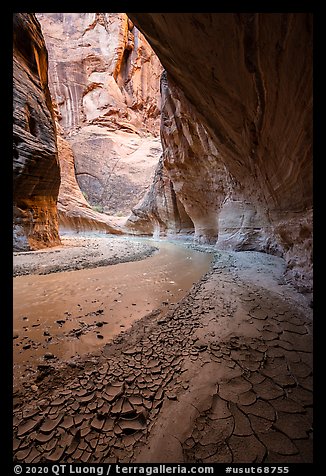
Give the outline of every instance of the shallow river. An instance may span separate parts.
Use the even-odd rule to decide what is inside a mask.
[[[142,261],[125,263],[100,268],[63,272],[46,275],[33,275],[16,277],[13,284],[14,300],[14,382],[15,386],[27,379],[29,372],[34,372],[38,364],[51,363],[60,359],[69,360],[78,355],[96,351],[122,331],[130,328],[133,322],[159,307],[167,310],[170,304],[178,302],[186,293],[208,270],[212,255],[191,250],[180,245],[162,241],[152,243],[160,248],[155,255]]]

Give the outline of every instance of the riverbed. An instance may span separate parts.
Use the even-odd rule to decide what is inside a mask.
[[[61,274],[69,277],[62,286],[59,318],[48,322],[51,341],[30,343],[31,347],[23,350],[15,345],[15,359],[30,355],[20,386],[14,393],[13,445],[15,462],[32,463],[154,463],[285,463],[312,462],[313,381],[312,376],[312,310],[305,298],[284,281],[285,262],[281,258],[257,252],[239,252],[215,251],[209,271],[194,284],[195,276],[191,274],[189,292],[185,290],[186,275],[196,255],[189,255],[185,244],[171,244],[169,263],[175,276],[166,273],[165,242],[158,244],[160,251],[138,263],[140,274],[134,276],[127,288],[137,288],[139,301],[123,301],[118,293],[127,294],[127,290],[122,287],[130,274],[122,271],[118,290],[106,284],[106,276],[116,272],[120,265],[40,276],[22,276],[14,279],[16,284],[28,279],[58,279]],[[51,293],[49,284],[43,290],[47,296],[38,293],[36,285],[29,287],[24,308],[26,334],[40,328],[39,339],[43,339],[45,316],[49,312],[58,289]],[[104,331],[114,309],[119,310],[120,320],[131,305],[135,310],[142,305],[144,311],[160,306],[140,319],[136,318],[132,326],[106,343]],[[89,349],[99,341],[98,349],[78,357],[69,340],[77,344],[85,338],[90,338]],[[77,337],[67,336],[67,326],[72,325],[70,319],[85,322],[89,327]],[[36,307],[45,298],[44,313],[32,320],[33,295]],[[49,344],[56,340],[60,349],[65,349],[68,360],[58,357],[56,349]],[[91,277],[92,273],[104,273],[99,281],[74,279],[79,276]],[[186,294],[175,305],[169,295],[176,297],[179,289]],[[118,249],[132,246],[132,240],[126,240]],[[148,289],[146,279],[159,282]],[[161,275],[157,273],[152,277],[156,261]],[[16,359],[14,373],[17,379],[19,367]],[[153,291],[159,288],[163,290],[160,297]],[[71,315],[62,316],[70,306]],[[81,329],[74,324],[75,333]],[[20,336],[13,341],[19,345]],[[182,282],[175,281],[178,275]]]
[[[148,240],[147,245],[157,250],[152,256],[142,260],[87,269],[59,272],[43,275],[34,274],[15,277],[13,286],[14,334],[14,386],[18,387],[36,373],[38,367],[55,364],[62,360],[72,362],[74,358],[98,351],[120,333],[129,329],[134,322],[155,311],[163,315],[184,297],[191,287],[208,271],[212,258],[211,254],[188,249],[180,243]],[[126,240],[126,247],[134,246],[135,240]],[[96,239],[107,243],[109,238],[104,237]],[[28,259],[31,263],[31,255],[27,254]],[[46,260],[44,252],[41,259]]]

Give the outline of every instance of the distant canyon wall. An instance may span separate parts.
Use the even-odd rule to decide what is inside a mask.
[[[71,134],[86,124],[106,125],[111,129],[133,130],[158,134],[160,115],[159,80],[162,68],[158,59],[144,37],[124,13],[38,13],[37,17],[41,24],[49,55],[49,72],[51,93],[59,109],[61,127],[66,135]]]
[[[56,103],[61,134],[70,145],[73,155],[76,178],[86,200],[95,210],[109,214],[128,215],[132,206],[136,204],[143,195],[150,183],[161,152],[159,137],[160,107],[159,80],[162,68],[158,59],[144,37],[124,13],[39,13],[37,16],[41,24],[49,54],[49,81],[52,98]],[[62,197],[59,193],[59,204]]]
[[[56,204],[60,182],[60,171],[58,159],[54,116],[48,84],[47,73],[47,52],[39,24],[34,15],[25,13],[16,13],[13,18],[13,207],[13,246],[15,251],[31,250],[60,244],[58,232],[58,221]]]
[[[104,231],[114,234],[122,234],[121,228],[104,214],[92,209],[82,193],[77,182],[75,174],[73,153],[70,145],[60,134],[57,138],[58,150],[58,155],[60,163],[61,175],[61,180],[57,205],[58,211],[59,226],[64,231],[68,230],[83,231],[95,230]]]
[[[121,233],[119,226],[109,221],[108,217],[93,210],[84,198],[76,181],[72,152],[68,143],[57,133],[60,127],[56,121],[58,117],[55,104],[52,100],[48,84],[48,55],[40,25],[34,14],[14,14],[13,81],[13,147],[14,183],[13,206],[13,247],[15,251],[33,250],[45,247],[60,245],[58,225],[78,230],[99,229],[114,233]]]
[[[287,277],[302,290],[312,290],[312,20],[309,13],[234,14],[186,13],[127,13],[132,20],[145,35],[167,71],[167,94],[162,110],[163,169],[178,199],[193,222],[197,238],[201,241],[213,242],[217,239],[217,246],[235,249],[261,249],[283,255],[287,263]],[[142,208],[143,227],[145,212]],[[196,111],[192,116],[186,111]]]

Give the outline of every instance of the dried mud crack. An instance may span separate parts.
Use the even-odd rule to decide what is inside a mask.
[[[101,353],[76,362],[74,367],[68,366],[46,372],[35,387],[16,393],[14,404],[14,460],[27,463],[48,462],[187,462],[282,463],[312,462],[312,312],[307,302],[289,286],[280,283],[280,259],[254,252],[241,253],[218,253],[211,269],[180,303],[162,317],[158,311],[146,316],[103,348]]]

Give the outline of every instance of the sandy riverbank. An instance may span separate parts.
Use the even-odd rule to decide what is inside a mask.
[[[77,360],[73,366],[65,365],[40,375],[36,384],[15,395],[14,424],[14,452],[16,461],[35,462],[43,461],[56,462],[187,462],[282,463],[312,462],[312,311],[306,299],[283,281],[284,263],[280,258],[254,252],[217,252],[211,270],[196,284],[182,300],[162,317],[159,309],[135,323],[130,330],[121,333],[98,354]]]
[[[159,250],[146,259],[115,264],[114,266],[104,266],[39,275],[33,274],[15,277],[13,283],[14,379],[14,388],[31,385],[38,368],[44,369],[79,358],[89,353],[98,351],[122,331],[130,328],[135,321],[158,309],[161,313],[166,312],[176,303],[182,299],[191,287],[196,282],[208,271],[212,256],[167,242],[156,242]],[[112,249],[117,242],[120,250],[125,250],[120,241],[114,241],[109,245]]]
[[[158,248],[147,243],[140,243],[131,239],[127,240],[113,235],[107,235],[103,234],[102,236],[85,236],[68,235],[61,237],[62,245],[37,251],[25,252],[15,252],[13,255],[13,275],[18,276],[30,274],[48,274],[62,271],[75,270],[105,266],[132,261],[138,261],[150,256],[158,250]]]

